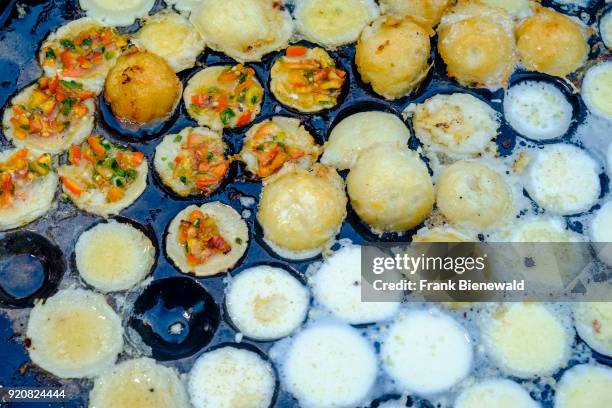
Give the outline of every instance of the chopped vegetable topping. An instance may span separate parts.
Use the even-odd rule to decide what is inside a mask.
[[[183,140],[178,154],[170,165],[173,170],[173,177],[179,180],[185,185],[191,187],[191,194],[211,194],[220,184],[226,175],[229,168],[229,163],[224,154],[224,146],[222,141],[214,137],[199,134],[194,131]],[[177,137],[173,140],[179,144],[182,139]]]
[[[255,71],[251,68],[240,64],[224,70],[217,78],[219,87],[209,87],[201,89],[191,98],[191,104],[190,108],[200,113],[205,112],[212,112],[219,117],[224,127],[237,127],[244,126],[251,122],[253,118],[253,114],[257,109],[257,105],[263,95],[263,90],[261,86],[255,78]]]
[[[303,150],[294,147],[285,143],[286,137],[284,130],[279,126],[272,122],[266,122],[259,127],[253,137],[246,141],[245,147],[253,153],[257,158],[258,163],[257,176],[262,177],[267,177],[273,174],[281,168],[285,162],[302,158],[305,154]]]
[[[208,214],[203,213],[199,210],[193,210],[186,219],[180,221],[178,236],[178,241],[184,248],[189,265],[200,265],[206,262],[212,256],[216,254],[227,254],[232,250],[231,246],[221,235],[214,219]]]
[[[69,170],[63,171],[61,179],[65,192],[71,195],[78,196],[87,191],[101,191],[105,195],[107,202],[116,202],[123,198],[127,189],[138,176],[139,168],[145,158],[143,153],[138,151],[131,151],[119,146],[111,144],[103,140],[98,136],[91,136],[81,145],[72,145],[68,151]]]
[[[5,208],[13,205],[14,201],[24,196],[25,189],[37,179],[48,175],[51,170],[51,156],[46,153],[36,157],[30,156],[27,147],[14,152],[6,161],[0,163],[0,208]]]
[[[55,78],[41,77],[33,89],[29,101],[24,105],[13,105],[11,122],[14,127],[14,137],[23,140],[29,135],[34,135],[42,137],[51,137],[63,133],[73,120],[77,120],[87,115],[89,109],[84,102],[94,97],[96,93],[84,90],[82,84],[74,81],[64,81],[55,76]]]
[[[57,65],[61,70],[62,77],[79,77],[90,74],[96,73],[99,69],[105,65],[105,61],[112,58],[123,48],[127,46],[127,42],[126,37],[120,34],[116,29],[108,27],[93,27],[74,36],[62,38],[43,49],[43,66],[52,66]]]
[[[335,104],[345,81],[346,71],[336,68],[334,60],[321,48],[308,48],[301,46],[289,46],[283,57],[279,57],[272,68],[273,86],[273,92],[283,103],[305,111],[316,111]]]

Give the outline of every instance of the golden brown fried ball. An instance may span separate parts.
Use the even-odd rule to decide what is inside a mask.
[[[434,28],[439,22],[442,16],[446,11],[454,2],[454,0],[378,0],[385,14],[397,16],[413,16],[424,20]]]
[[[104,96],[116,118],[136,124],[144,124],[157,120],[164,120],[172,113],[180,99],[182,91],[182,85],[173,70],[164,59],[152,53],[135,49],[120,56],[116,64],[110,71],[106,80]]]
[[[364,29],[357,44],[356,49],[355,61],[362,80],[370,84],[375,92],[388,99],[397,99],[411,92],[426,76],[429,68],[428,63],[430,52],[430,37],[433,33],[428,27],[424,26],[411,17],[405,17],[401,19],[383,16]]]
[[[527,18],[520,23],[516,30],[517,40],[517,47],[520,60],[526,69],[556,76],[565,76],[573,72],[583,65],[587,59],[589,48],[585,29],[577,22],[566,16],[551,9],[535,5],[535,14]]]
[[[447,66],[448,75],[455,78],[462,84],[480,86],[494,89],[505,86],[515,66],[515,43],[512,17],[503,9],[484,6],[476,4],[462,4],[453,8],[451,12],[443,17],[438,29],[439,38],[438,43],[439,52]]]

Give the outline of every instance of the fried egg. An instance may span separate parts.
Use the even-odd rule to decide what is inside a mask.
[[[595,216],[592,218],[590,226],[590,235],[599,259],[606,263],[608,265],[612,266],[612,253],[610,250],[612,246],[612,201],[608,201],[599,209],[595,212]]]
[[[410,131],[402,121],[395,114],[379,111],[367,111],[353,114],[341,120],[330,132],[328,141],[325,143],[321,163],[343,170],[348,169],[354,165],[361,151],[366,151],[379,143],[396,143],[400,145],[407,146],[410,135]]]
[[[80,145],[73,145],[70,150],[68,163],[60,166],[58,171],[64,192],[77,207],[85,211],[105,217],[119,213],[134,203],[142,194],[147,186],[148,165],[144,154],[138,151],[132,151],[122,146],[111,143],[96,136],[89,136],[86,141]]]
[[[310,113],[332,108],[338,104],[338,99],[344,86],[346,75],[345,71],[336,67],[334,59],[322,48],[311,48],[293,45],[287,48],[284,55],[277,57],[271,69],[271,74],[270,88],[276,99],[284,105],[300,111]]]
[[[453,242],[472,242],[477,241],[477,237],[473,234],[468,233],[449,226],[441,226],[432,228],[426,227],[421,228],[412,237],[412,242],[428,243],[426,242],[434,243],[438,242],[442,243]]]
[[[573,108],[561,90],[554,85],[543,81],[526,81],[512,86],[504,95],[504,117],[511,127],[524,137],[534,140],[547,140],[561,137],[569,130],[573,117]]]
[[[374,233],[381,234],[387,232],[402,232],[415,227],[427,218],[432,211],[435,198],[433,183],[426,166],[417,153],[402,145],[386,144],[380,144],[360,154],[354,166],[352,166],[346,180],[348,193],[352,207],[362,221],[368,225]]]
[[[438,50],[447,67],[448,76],[457,79],[462,85],[483,87],[494,89],[506,86],[510,75],[515,69],[515,51],[514,24],[512,18],[504,9],[475,4],[459,4],[443,17],[438,29]]]
[[[251,61],[259,61],[266,54],[286,47],[293,32],[293,21],[283,1],[255,0],[202,0],[197,8],[193,10],[190,17],[193,24],[206,41],[208,46],[213,49],[224,53],[240,62]]]
[[[186,127],[177,134],[167,134],[156,148],[154,162],[155,169],[165,185],[181,196],[185,196],[200,194],[207,196],[217,190],[227,175],[230,163],[225,153],[227,147],[220,133],[204,127]]]
[[[151,358],[138,358],[121,362],[105,372],[95,380],[93,388],[89,396],[89,408],[187,408],[191,407],[185,387],[177,372],[172,368],[158,364]]]
[[[282,257],[290,259],[304,259],[316,256],[326,247],[330,245],[334,238],[339,232],[346,214],[347,199],[344,190],[344,182],[334,169],[318,164],[308,171],[289,164],[276,174],[264,180],[258,208],[257,219],[263,230],[264,240],[273,251]]]
[[[79,0],[80,7],[86,12],[88,16],[101,21],[107,24],[115,26],[128,26],[134,23],[137,18],[146,16],[155,4],[155,0]]]
[[[579,336],[583,340],[594,350],[603,355],[612,356],[612,302],[578,302],[574,304],[574,309],[573,313],[575,325]]]
[[[190,78],[183,94],[183,99],[189,115],[197,121],[200,126],[205,126],[217,131],[227,128],[241,127],[249,124],[260,112],[263,99],[264,91],[252,68],[240,64],[233,66],[212,66],[203,69]]]
[[[612,49],[612,12],[608,11],[601,18],[599,22],[599,29],[600,35],[604,43],[608,49]]]
[[[275,394],[276,384],[276,378],[274,370],[269,361],[265,360],[256,352],[232,346],[225,346],[202,354],[196,361],[189,374],[188,391],[194,408],[267,408],[271,406]]]
[[[551,9],[535,4],[533,8],[535,14],[526,18],[520,22],[516,29],[518,55],[522,64],[527,70],[541,72],[551,75],[563,77],[577,70],[586,62],[589,49],[586,31],[581,23]]]
[[[30,314],[27,330],[27,338],[31,341],[28,351],[32,362],[47,371],[61,378],[89,378],[97,376],[113,365],[118,355],[123,350],[123,329],[120,318],[107,303],[102,295],[82,289],[66,289],[45,300],[36,303]]]
[[[141,51],[134,48],[119,57],[116,63],[110,70],[106,79],[104,91],[104,97],[114,115],[121,121],[129,124],[140,125],[155,123],[167,120],[173,113],[178,105],[183,89],[182,83],[165,59],[149,51]]]
[[[57,189],[58,177],[53,168],[53,160],[49,154],[42,154],[26,149],[13,149],[0,152],[0,231],[16,228],[27,224],[39,218],[49,211],[53,203]]]
[[[423,20],[432,27],[435,27],[443,16],[453,3],[453,0],[379,0],[380,5],[383,13],[393,16],[413,16]]]
[[[59,154],[68,149],[71,144],[82,142],[90,133],[94,126],[94,120],[95,104],[93,98],[94,94],[87,91],[76,105],[79,106],[78,111],[74,107],[57,100],[57,92],[50,92],[48,86],[42,89],[41,81],[52,82],[51,78],[43,77],[36,83],[24,89],[12,99],[10,104],[5,107],[3,118],[3,129],[5,137],[17,147],[24,147],[54,154]],[[71,87],[75,86],[74,92],[82,93],[78,82],[65,82]],[[51,119],[56,111],[57,108],[57,114]]]
[[[175,72],[177,72],[194,67],[197,57],[205,50],[205,41],[190,23],[188,19],[172,11],[165,10],[145,19],[143,25],[138,32],[134,35],[132,39],[139,48],[147,50],[165,59]]]
[[[429,59],[430,55],[430,38],[434,33],[427,25],[410,17],[399,18],[383,16],[376,20],[363,30],[356,46],[355,61],[357,68],[363,82],[371,85],[373,91],[387,99],[397,99],[409,94],[424,80],[430,69]]]
[[[117,59],[127,45],[127,39],[114,28],[103,25],[93,18],[85,17],[70,22],[62,26],[44,40],[39,53],[39,62],[47,76],[52,78],[58,75],[63,79],[79,81],[87,89],[100,93],[103,88],[105,79],[110,69],[115,63]]]
[[[285,163],[290,162],[295,163],[299,168],[308,169],[315,163],[319,155],[320,149],[310,132],[306,129],[299,119],[281,116],[275,116],[271,118],[258,123],[250,128],[245,135],[242,149],[240,153],[240,158],[245,164],[248,171],[255,176],[262,178],[270,176],[280,170]]]
[[[585,103],[591,112],[605,119],[612,120],[612,102],[610,96],[612,89],[612,62],[604,62],[591,67],[585,74],[582,85],[582,96]]]
[[[491,7],[499,7],[505,9],[509,13],[516,19],[521,19],[528,16],[532,14],[529,0],[476,0],[481,3]]]
[[[414,107],[409,107],[408,111],[412,113],[412,122],[416,137],[422,142],[426,151],[441,153],[451,157],[475,157],[487,154],[492,155],[498,150],[494,141],[499,133],[500,120],[498,115],[488,104],[469,94],[463,93],[454,93],[452,94],[439,94]]]
[[[511,303],[498,306],[491,316],[484,321],[482,329],[482,341],[488,354],[503,371],[518,378],[529,378],[553,373],[567,363],[574,336],[573,332],[567,324],[544,304],[536,303]]]
[[[189,14],[199,6],[202,0],[165,0],[166,4],[175,8],[175,9],[186,13],[184,14]]]
[[[601,365],[578,364],[564,373],[559,382],[555,395],[554,403],[556,408],[606,408],[612,399],[612,368]]]
[[[484,164],[476,161],[458,161],[451,165],[443,168],[436,185],[436,200],[438,209],[452,224],[481,231],[490,230],[499,226],[508,220],[514,209],[514,200],[512,190],[502,175],[495,170]]]
[[[325,258],[324,262],[310,275],[308,280],[313,292],[315,300],[322,305],[336,317],[350,324],[356,325],[372,323],[389,319],[394,315],[400,306],[399,302],[388,302],[362,301],[361,246],[352,245],[341,248]]]
[[[320,323],[307,328],[293,338],[281,366],[281,381],[289,392],[298,400],[301,407],[308,408],[349,407],[361,406],[362,401],[367,397],[375,382],[378,370],[374,347],[356,330],[348,326],[332,323]]]
[[[563,215],[574,214],[589,210],[596,202],[600,194],[601,188],[599,176],[602,167],[588,154],[583,150],[575,146],[567,144],[556,144],[547,146],[536,151],[524,175],[525,179],[525,187],[531,198],[542,208],[552,213]]]
[[[527,243],[542,242],[578,242],[582,241],[580,235],[568,229],[565,220],[560,217],[534,217],[532,218],[524,219],[502,231],[501,234],[505,241],[512,242],[523,242]]]
[[[175,265],[184,273],[192,273],[200,277],[210,276],[225,272],[237,264],[246,251],[249,239],[249,232],[247,224],[235,210],[226,204],[217,201],[205,203],[200,206],[190,205],[178,213],[169,225],[166,240],[166,252]],[[215,242],[209,242],[209,234],[222,239],[227,246],[227,251],[221,250],[215,246]],[[194,235],[188,231],[193,227],[197,228],[206,226],[205,219],[212,224],[208,229],[201,230]],[[194,211],[200,213],[192,222]],[[194,255],[197,259],[190,260],[190,255]],[[207,242],[201,241],[205,238]]]
[[[146,277],[150,272],[155,261],[156,251],[151,241],[143,232],[127,223],[121,223],[110,219],[107,223],[100,223],[80,235],[75,246],[75,258],[78,271],[85,282],[103,292],[108,292],[126,290],[132,288]]]
[[[422,396],[432,395],[449,389],[468,375],[472,367],[473,355],[472,345],[467,332],[462,326],[446,313],[433,309],[431,310],[410,310],[403,314],[390,326],[382,343],[380,354],[384,369],[400,388],[403,391]]]
[[[309,308],[310,294],[303,284],[290,273],[281,268],[264,265],[245,269],[231,279],[226,289],[225,302],[227,312],[232,323],[241,333],[250,338],[260,341],[276,340],[290,334],[304,322]]]
[[[515,382],[507,379],[487,379],[465,389],[460,393],[455,402],[454,408],[477,408],[484,407],[507,408],[538,408],[541,406],[534,401],[525,389]]]
[[[379,10],[375,1],[371,0],[295,0],[293,13],[297,31],[307,40],[329,49],[334,49],[340,46],[355,42],[364,28],[379,15]]]

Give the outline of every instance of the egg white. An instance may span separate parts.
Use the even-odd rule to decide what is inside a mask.
[[[578,302],[574,304],[573,316],[576,328],[579,336],[583,340],[594,350],[603,355],[612,356],[612,302]]]
[[[294,4],[294,15],[296,27],[300,34],[306,39],[331,50],[343,45],[355,42],[364,28],[379,15],[379,10],[375,1],[371,0],[296,0]]]
[[[482,342],[488,354],[499,367],[506,373],[521,378],[528,378],[551,374],[566,364],[570,354],[570,350],[574,337],[573,330],[554,312],[549,309],[546,305],[538,303],[510,303],[498,306],[491,316],[484,320],[482,329],[483,333]]]
[[[265,408],[269,407],[274,396],[276,385],[276,377],[272,365],[253,351],[229,346],[225,346],[202,354],[196,361],[189,374],[188,391],[194,408],[228,408],[232,407]]]
[[[226,289],[225,302],[227,312],[231,321],[241,333],[250,338],[261,341],[275,340],[287,336],[301,325],[305,319],[309,308],[310,296],[308,291],[301,282],[284,269],[265,265],[245,269],[231,279]]]
[[[495,140],[499,132],[500,120],[499,116],[488,104],[469,94],[463,93],[455,93],[451,94],[438,94],[428,99],[421,104],[409,107],[406,113],[412,114],[412,121],[416,137],[423,143],[426,151],[442,153],[452,157],[477,157],[483,155],[494,155],[497,151]]]
[[[567,144],[546,145],[543,149],[537,150],[524,175],[526,189],[533,200],[546,210],[554,214],[566,215],[579,213],[590,209],[596,202],[600,194],[601,188],[599,176],[602,167],[585,151],[575,146]]]
[[[612,397],[612,387],[609,386],[612,382],[612,369],[606,366],[595,364],[580,364],[573,367],[564,373],[559,382],[555,394],[554,406],[557,408],[607,408]]]
[[[365,399],[374,385],[378,370],[374,347],[355,329],[347,325],[334,323],[319,323],[305,329],[291,339],[291,343],[282,363],[281,370],[281,381],[289,392],[299,401],[299,406],[306,408],[348,407],[362,406]]]
[[[95,380],[94,386],[89,395],[89,408],[118,408],[122,407],[137,408],[191,408],[185,386],[175,369],[158,364],[152,358],[138,358],[124,361],[107,370]]]
[[[192,11],[190,19],[195,27],[206,40],[209,47],[224,53],[240,62],[251,61],[259,61],[266,54],[286,47],[293,32],[293,21],[283,1],[274,2],[267,0],[202,0],[197,8]]]
[[[121,223],[110,219],[107,223],[101,223],[86,231],[79,237],[75,246],[75,256],[77,268],[81,277],[90,285],[103,292],[108,292],[126,290],[132,288],[148,275],[155,261],[155,248],[149,238],[141,231],[127,223]]]
[[[393,316],[400,306],[400,302],[386,302],[362,301],[362,285],[367,283],[362,281],[361,272],[361,246],[351,245],[342,248],[326,257],[317,269],[310,275],[308,280],[313,292],[315,300],[332,313],[336,317],[353,325],[365,324],[387,320]]]
[[[353,114],[341,120],[330,132],[328,141],[325,143],[321,163],[343,170],[348,169],[354,165],[360,152],[368,150],[378,143],[397,143],[401,145],[407,145],[410,135],[410,131],[399,117],[393,114],[380,111],[367,111]]]
[[[541,406],[531,398],[528,391],[515,382],[507,379],[494,378],[496,379],[488,379],[475,384],[463,390],[457,398],[454,405],[455,408],[477,408],[485,406],[499,408],[513,408],[517,407],[526,408],[538,408]]]
[[[27,337],[32,341],[28,351],[32,362],[47,371],[61,378],[90,378],[98,375],[113,365],[118,355],[123,350],[123,329],[120,318],[107,303],[102,295],[82,289],[66,289],[43,301],[37,302],[30,314],[27,330]]]
[[[301,169],[291,162],[274,175],[265,179],[259,202],[257,219],[263,230],[265,241],[272,250],[284,258],[293,259],[305,259],[315,256],[328,246],[339,232],[346,214],[346,196],[344,190],[344,182],[334,169],[317,164],[309,171]]]
[[[600,63],[590,68],[585,74],[582,85],[581,94],[585,103],[591,112],[599,116],[608,120],[612,120],[612,98],[609,97],[612,93],[612,61]]]
[[[191,24],[188,19],[172,11],[165,10],[145,19],[143,25],[137,33],[133,36],[132,40],[139,48],[147,50],[165,59],[175,72],[179,72],[191,68],[195,65],[197,57],[205,50],[205,41],[198,32]]]
[[[128,26],[134,23],[136,19],[147,15],[154,5],[156,0],[79,0],[80,7],[85,11],[88,16],[101,21],[107,24],[115,26]]]

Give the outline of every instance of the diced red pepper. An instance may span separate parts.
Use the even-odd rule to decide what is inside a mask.
[[[300,57],[306,55],[306,54],[308,50],[306,47],[300,46],[289,46],[286,51],[286,56],[291,57]]]

